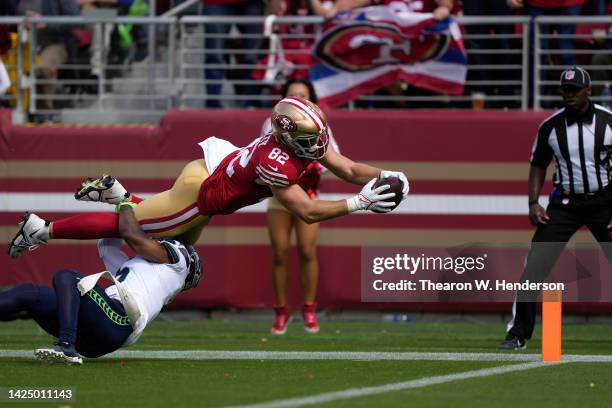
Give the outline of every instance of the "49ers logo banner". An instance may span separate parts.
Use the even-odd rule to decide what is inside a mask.
[[[436,21],[430,13],[414,13],[407,10],[404,3],[393,2],[389,5],[360,8],[339,14],[325,26],[313,49],[313,56],[319,60],[310,70],[310,78],[313,83],[321,104],[328,106],[339,105],[393,83],[399,78],[413,85],[446,94],[462,94],[467,71],[467,60],[459,28],[451,19]]]

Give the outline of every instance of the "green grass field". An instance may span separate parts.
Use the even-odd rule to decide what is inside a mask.
[[[143,351],[186,350],[232,351],[225,356],[187,358],[178,352],[179,359],[151,359],[151,353],[86,361],[82,367],[49,366],[29,358],[0,357],[0,387],[71,387],[76,389],[76,401],[69,406],[89,407],[209,407],[273,403],[261,406],[300,406],[304,405],[338,407],[406,406],[425,407],[510,407],[523,406],[552,407],[565,406],[600,407],[612,405],[612,357],[603,362],[566,362],[556,365],[544,365],[527,361],[537,359],[540,337],[538,331],[526,351],[498,354],[496,347],[503,336],[503,325],[488,323],[417,323],[363,322],[324,322],[320,334],[310,335],[303,332],[299,322],[291,324],[285,337],[273,337],[268,334],[269,323],[235,320],[198,320],[177,322],[156,321],[146,330],[138,345],[127,350]],[[612,325],[564,325],[564,354],[612,356]],[[50,344],[53,340],[29,321],[0,323],[0,351],[7,355],[7,350],[29,350]],[[333,352],[367,352],[367,359],[357,359]],[[328,352],[296,357],[271,352]],[[416,353],[407,360],[388,359],[406,352]],[[496,353],[488,354],[470,354],[470,359],[463,359],[464,354],[446,354],[442,353]],[[1,406],[31,406],[26,403],[6,403]],[[35,407],[67,405],[35,403]],[[288,400],[313,396],[312,400]],[[263,352],[250,355],[239,351]],[[505,373],[495,373],[496,369],[509,370]],[[508,361],[517,357],[523,361]],[[437,356],[449,356],[445,361]],[[345,394],[331,393],[347,390]],[[459,377],[442,377],[453,374]]]

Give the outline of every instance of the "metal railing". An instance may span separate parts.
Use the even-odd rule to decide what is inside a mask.
[[[11,94],[0,97],[18,113],[22,112],[31,115],[62,115],[62,121],[90,121],[97,114],[105,121],[154,121],[170,108],[199,108],[208,106],[237,107],[250,106],[269,107],[278,97],[278,89],[284,80],[282,76],[283,62],[295,56],[302,56],[289,68],[306,71],[309,66],[306,58],[323,19],[319,17],[304,17],[172,16],[168,17],[43,17],[31,19],[29,31],[25,30],[23,17],[0,17],[0,23],[17,26],[18,44],[12,50],[12,64],[7,64],[17,83]],[[567,67],[559,56],[572,55],[589,71],[610,75],[612,63],[592,64],[594,56],[610,56],[610,48],[579,47],[587,41],[612,41],[612,17],[539,17],[532,21],[529,17],[459,17],[469,62],[465,94],[456,96],[415,93],[403,89],[360,96],[346,108],[408,107],[434,107],[471,108],[477,100],[488,108],[521,109],[551,107],[557,102],[558,74]],[[39,24],[98,31],[83,59],[71,60],[57,67],[60,74],[57,78],[40,76],[42,67],[37,54]],[[604,24],[606,32],[564,35],[546,30],[551,24]],[[144,39],[126,51],[119,42],[119,26],[139,27]],[[249,33],[241,33],[234,28],[227,32],[212,32],[214,24],[259,27]],[[564,38],[578,40],[578,48],[560,48],[557,41]],[[302,35],[282,28],[290,25],[306,27]],[[598,102],[611,103],[604,96],[597,94],[592,98]],[[607,80],[595,79],[592,85],[602,88]],[[291,41],[300,41],[307,46],[289,47]],[[136,45],[142,47],[140,59],[134,55]],[[263,79],[253,79],[253,71],[258,69]],[[115,58],[118,46],[124,58]],[[213,47],[215,41],[222,43],[224,47]],[[90,62],[91,53],[98,57]],[[261,48],[249,45],[261,43]],[[96,75],[82,75],[94,71]]]
[[[17,70],[16,81],[16,93],[2,97],[14,106],[17,113],[24,113],[33,118],[42,117],[42,120],[69,118],[69,121],[80,121],[78,115],[85,115],[84,121],[104,121],[104,114],[110,111],[118,112],[120,117],[108,117],[109,121],[144,120],[149,116],[154,120],[162,113],[174,106],[175,84],[176,78],[174,57],[168,57],[168,50],[176,50],[176,17],[39,17],[29,19],[29,30],[25,30],[23,18],[0,18],[0,23],[17,26],[17,42],[11,52],[17,55],[17,65],[6,66],[8,70]],[[80,56],[78,44],[64,43],[65,50],[57,52],[61,54],[67,52],[70,56],[66,62],[52,66],[45,66],[40,56],[41,42],[48,44],[49,40],[46,34],[39,36],[39,32],[49,27],[64,27],[69,32],[76,28],[91,32],[98,31]],[[129,39],[127,47],[122,46],[118,27],[123,27],[125,32],[132,35]],[[138,40],[135,34],[138,30],[143,39]],[[95,119],[96,114],[101,120]]]
[[[562,17],[540,16],[534,20],[534,40],[533,83],[533,105],[534,109],[550,108],[560,105],[561,99],[558,91],[561,72],[571,65],[577,64],[589,71],[593,79],[592,84],[595,92],[592,98],[595,102],[602,103],[609,106],[612,101],[599,90],[612,81],[612,16],[598,16]],[[562,25],[570,25],[575,26],[579,24],[601,25],[600,31],[583,34],[578,33],[570,34],[562,34],[552,31]],[[594,64],[595,56],[609,56],[607,64]],[[572,47],[564,47],[561,42],[565,39],[572,40]],[[603,42],[598,48],[593,47],[589,42]],[[597,79],[601,77],[607,77],[607,79]]]
[[[295,24],[320,26],[324,21],[322,17],[282,17],[268,16],[265,20],[260,17],[233,17],[187,16],[180,20],[183,41],[189,37],[196,46],[188,47],[183,42],[181,68],[193,75],[182,75],[183,91],[180,100],[184,107],[202,107],[212,101],[223,106],[236,107],[236,102],[254,100],[270,103],[277,98],[276,94],[264,93],[281,85],[284,79],[264,77],[264,82],[242,77],[230,79],[225,75],[214,75],[200,76],[194,73],[196,69],[203,73],[214,69],[226,73],[238,70],[252,70],[258,68],[269,71],[275,68],[268,65],[258,66],[253,63],[238,62],[241,56],[252,54],[254,50],[241,46],[232,49],[208,50],[203,45],[207,39],[223,41],[249,38],[248,34],[243,36],[233,32],[226,34],[208,34],[193,29],[208,24],[232,24],[265,23],[262,34],[249,37],[269,41],[269,46],[260,55],[274,56],[278,60],[281,53],[284,57],[310,54],[309,48],[292,49],[282,48],[284,42],[298,39],[310,43],[314,42],[316,34],[311,31],[301,35],[283,33],[282,27]],[[480,62],[470,64],[469,68],[472,72],[481,74],[468,79],[466,83],[466,93],[460,96],[438,95],[434,94],[424,95],[370,95],[357,98],[365,106],[381,103],[400,105],[407,102],[426,103],[439,102],[448,105],[471,107],[474,93],[483,93],[486,100],[500,107],[527,108],[528,92],[526,77],[529,51],[528,44],[521,35],[513,32],[515,25],[521,25],[523,32],[528,32],[530,19],[526,17],[507,17],[503,18],[481,17],[460,17],[457,22],[468,29],[479,27],[510,27],[512,32],[480,34],[465,33],[464,37],[468,55]],[[265,86],[264,92],[257,95],[235,95],[231,90],[231,86]],[[221,54],[227,58],[225,62],[213,64],[205,62],[212,54]],[[481,44],[496,44],[502,41],[511,44],[512,48],[502,50],[491,47],[482,47]],[[205,93],[205,88],[211,89],[216,85],[223,85],[223,92],[216,94]],[[501,55],[514,61],[510,63],[498,63],[494,57]],[[293,70],[308,69],[309,65],[293,63]],[[479,44],[479,49],[469,47],[473,44]],[[189,26],[192,30],[191,35],[187,34]],[[503,73],[504,78],[498,78]]]

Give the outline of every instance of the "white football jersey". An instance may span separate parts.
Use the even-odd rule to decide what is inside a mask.
[[[180,248],[182,244],[172,240],[165,243],[175,263],[171,264],[161,264],[149,262],[137,256],[131,259],[121,250],[122,239],[102,239],[98,241],[99,254],[106,267],[129,293],[136,302],[140,312],[140,317],[135,324],[133,333],[127,339],[123,346],[128,346],[136,342],[149,322],[156,318],[164,306],[172,301],[183,288],[189,272],[188,266],[189,262]],[[121,301],[116,285],[112,285],[106,289],[106,293],[109,297]]]

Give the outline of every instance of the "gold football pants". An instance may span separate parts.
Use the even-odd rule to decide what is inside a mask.
[[[144,231],[149,235],[156,238],[165,237],[177,237],[193,245],[197,241],[203,229],[209,223],[211,216],[200,215],[197,204],[200,186],[209,176],[204,159],[199,159],[191,162],[186,165],[170,190],[157,194],[139,203],[135,208],[135,214]]]

